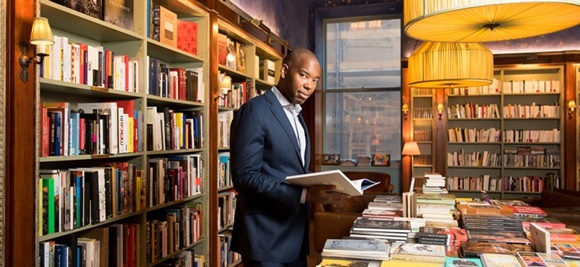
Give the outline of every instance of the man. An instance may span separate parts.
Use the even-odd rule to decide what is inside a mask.
[[[329,192],[334,187],[321,185],[307,188],[296,187],[284,182],[287,176],[308,173],[310,141],[304,120],[299,113],[302,105],[313,93],[321,76],[321,67],[316,57],[311,51],[304,49],[294,49],[283,61],[278,84],[262,95],[252,99],[242,106],[234,117],[231,127],[231,163],[233,183],[238,193],[231,249],[241,254],[244,267],[261,266],[306,266],[306,256],[308,252],[308,201],[317,201],[325,203],[342,200],[346,195]]]

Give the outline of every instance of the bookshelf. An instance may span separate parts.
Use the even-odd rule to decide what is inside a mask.
[[[61,48],[73,44],[82,44],[95,48],[103,47],[102,55],[125,55],[127,79],[117,79],[112,71],[104,76],[114,77],[117,82],[124,80],[124,84],[102,82],[96,85],[78,78],[55,74],[56,67],[48,64],[57,63],[54,52],[45,64],[51,68],[41,70],[40,87],[41,106],[51,103],[66,103],[67,109],[59,111],[58,108],[46,109],[46,114],[71,114],[70,125],[74,124],[72,117],[85,102],[110,107],[111,114],[101,113],[93,125],[102,131],[95,132],[89,140],[99,140],[91,152],[79,153],[73,142],[57,154],[54,143],[44,143],[42,138],[47,129],[42,121],[52,117],[42,115],[37,127],[40,132],[38,166],[40,175],[54,175],[38,180],[38,252],[42,253],[54,243],[57,249],[94,246],[95,242],[82,239],[89,238],[99,240],[103,254],[113,248],[118,249],[108,259],[110,263],[124,261],[139,266],[150,266],[182,260],[209,261],[209,226],[210,221],[209,198],[211,194],[208,186],[211,176],[206,165],[210,155],[206,144],[209,137],[209,106],[211,102],[205,86],[209,84],[210,16],[204,8],[185,0],[153,0],[153,5],[160,5],[176,14],[178,19],[197,23],[197,54],[192,54],[149,37],[149,8],[144,1],[133,1],[133,30],[109,23],[47,0],[40,0],[40,15],[49,19],[55,36],[59,37]],[[192,85],[191,90],[196,89],[195,99],[182,97],[175,92],[156,93],[150,89],[159,81],[150,80],[152,68],[148,67],[153,58],[168,68],[181,68],[197,72],[198,86]],[[53,179],[65,182],[69,179],[75,185],[65,184],[59,196],[63,207],[56,216],[60,222],[49,223],[55,228],[45,232],[44,227],[48,206],[43,202],[49,193],[43,193],[44,182]],[[161,122],[163,116],[169,131],[148,129],[147,125]],[[69,132],[60,137],[76,141],[74,127],[62,124]],[[82,187],[77,181],[94,189],[94,197],[91,191],[75,191]],[[55,174],[45,174],[44,170],[60,170]],[[70,62],[76,62],[73,47]],[[114,68],[103,65],[102,72]],[[109,192],[106,186],[109,180],[112,184]],[[115,120],[114,111],[120,115]],[[167,138],[155,139],[159,135]],[[44,110],[40,105],[39,114]],[[115,235],[119,241],[113,241]]]
[[[433,134],[435,129],[434,118],[437,118],[436,111],[436,106],[434,94],[434,90],[430,89],[416,88],[411,88],[412,96],[412,109],[411,114],[413,134],[413,141],[417,142],[421,154],[413,157],[413,172],[414,176],[422,176],[423,173],[433,172]]]
[[[237,109],[246,101],[262,93],[275,85],[275,81],[267,81],[262,74],[261,70],[264,60],[270,60],[273,64],[276,75],[282,64],[282,55],[278,52],[263,42],[258,40],[243,30],[224,19],[218,18],[217,22],[218,28],[217,46],[218,60],[218,79],[219,89],[214,99],[217,106],[218,136],[216,156],[217,160],[217,192],[215,196],[217,200],[217,211],[215,215],[216,232],[211,234],[217,238],[218,262],[222,266],[235,266],[241,262],[240,256],[228,251],[232,232],[236,195],[231,178],[231,172],[229,166],[229,138],[230,124]],[[229,44],[236,48],[234,53],[230,47],[228,51]]]
[[[448,89],[447,104],[447,157],[446,172],[450,192],[460,195],[478,194],[480,190],[487,190],[491,197],[503,199],[521,198],[540,194],[540,188],[564,187],[563,172],[563,126],[565,115],[563,111],[563,65],[546,65],[531,68],[495,66],[494,83],[489,87]]]

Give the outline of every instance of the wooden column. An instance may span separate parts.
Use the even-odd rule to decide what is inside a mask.
[[[35,16],[35,0],[15,0],[4,2],[8,5],[5,10],[7,14],[6,27],[7,40],[5,50],[7,59],[5,82],[6,86],[5,97],[5,107],[4,122],[5,132],[0,134],[5,134],[5,147],[3,152],[6,160],[4,168],[5,174],[5,185],[4,189],[5,209],[3,230],[5,237],[3,245],[5,258],[4,266],[35,266],[36,255],[35,251],[36,235],[37,231],[35,205],[36,194],[35,151],[36,86],[35,64],[31,64],[28,68],[29,79],[27,83],[20,80],[20,69],[18,58],[21,54],[19,46],[22,41],[28,42],[33,20]],[[27,56],[34,56],[34,46],[29,45]]]

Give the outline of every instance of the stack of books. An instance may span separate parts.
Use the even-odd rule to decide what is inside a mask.
[[[422,192],[426,194],[447,194],[448,192],[446,188],[446,178],[440,174],[436,173],[427,173],[423,175],[425,180],[422,187]]]
[[[455,196],[451,194],[427,194],[423,193],[421,194],[417,194],[416,201],[416,216],[424,218],[429,221],[450,222],[455,221]]]
[[[450,228],[432,227],[420,227],[420,228],[416,235],[418,243],[425,244],[444,245],[447,251],[458,251],[460,243],[468,240],[467,232],[463,229],[455,227]]]
[[[366,217],[359,217],[354,222],[350,232],[350,236],[356,238],[380,239],[391,242],[398,241],[407,241],[408,237],[411,232],[411,224],[407,221],[395,221],[390,219],[386,219]]]
[[[328,239],[326,241],[321,255],[326,258],[346,258],[353,259],[376,260],[389,260],[390,246],[387,241],[375,239]]]

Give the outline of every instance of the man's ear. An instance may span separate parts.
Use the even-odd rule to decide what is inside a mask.
[[[282,64],[282,66],[280,72],[280,77],[283,78],[287,78],[285,77],[289,69],[289,66],[286,64]]]

